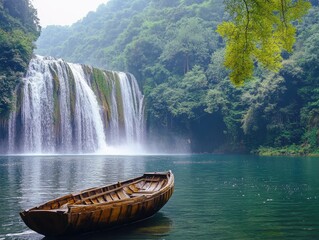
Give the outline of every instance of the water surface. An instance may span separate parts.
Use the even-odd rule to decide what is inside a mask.
[[[111,183],[140,175],[147,171],[162,171],[171,169],[175,175],[175,191],[171,199],[163,209],[152,218],[140,223],[109,232],[104,232],[82,236],[74,239],[214,239],[319,239],[319,180],[318,176],[319,164],[319,158],[265,157],[230,155],[170,155],[167,156],[0,156],[0,240],[7,239],[48,239],[26,228],[19,216],[19,211],[29,208],[70,192],[75,192],[82,189]]]

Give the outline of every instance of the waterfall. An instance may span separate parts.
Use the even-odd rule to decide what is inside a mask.
[[[49,70],[49,65],[44,63],[40,57],[30,63],[30,68],[24,81],[23,95],[22,110],[21,110],[23,130],[22,134],[23,142],[23,150],[30,152],[40,152],[44,149],[49,152],[53,151],[54,140],[53,117],[53,93],[52,89],[53,87],[52,76]]]
[[[116,97],[116,84],[114,80],[112,82],[111,102],[112,103],[111,107],[112,111],[111,112],[110,131],[110,140],[111,138],[110,144],[112,144],[116,145],[120,143],[120,137],[119,120],[118,107]]]
[[[64,65],[63,61],[60,60],[56,62],[56,66],[57,76],[59,80],[60,89],[59,90],[59,100],[60,120],[61,132],[60,137],[61,141],[60,147],[60,151],[68,151],[72,145],[72,126],[71,109],[71,105],[69,100],[70,98],[70,91],[67,69]]]
[[[135,142],[140,142],[142,137],[143,129],[143,115],[144,109],[143,100],[144,96],[140,92],[138,85],[133,75],[129,75],[124,73],[119,73],[120,79],[121,90],[123,102],[123,108],[126,117],[124,119],[126,134],[126,141],[128,144],[132,144]]]
[[[101,150],[106,148],[106,144],[104,131],[102,119],[100,113],[100,108],[96,97],[93,91],[89,86],[85,77],[84,72],[81,65],[75,64],[69,64],[74,76],[76,89],[75,96],[76,101],[75,108],[75,125],[77,136],[77,150],[79,151],[84,150],[85,152],[89,151],[93,151],[97,149]]]
[[[46,57],[37,56],[31,60],[28,72],[16,92],[17,96],[15,110],[11,112],[8,128],[8,153],[15,153],[110,153],[114,154],[114,149],[121,149],[132,146],[142,146],[144,131],[144,98],[133,75],[126,73],[99,70],[88,66],[64,62],[63,60]]]

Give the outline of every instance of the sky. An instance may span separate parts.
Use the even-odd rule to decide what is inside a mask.
[[[31,0],[38,13],[38,17],[40,20],[40,26],[45,27],[48,25],[70,25],[81,19],[86,16],[88,12],[96,10],[99,5],[108,1],[109,0]]]

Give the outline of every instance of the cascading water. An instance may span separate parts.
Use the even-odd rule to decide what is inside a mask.
[[[85,150],[85,152],[90,151],[101,150],[106,149],[106,144],[104,131],[102,119],[100,113],[100,108],[96,97],[93,91],[89,86],[87,82],[81,65],[73,64],[69,64],[74,77],[75,83],[75,97],[76,101],[75,106],[75,126],[77,151]]]
[[[111,113],[110,130],[110,139],[112,139],[111,145],[112,144],[118,144],[120,141],[120,137],[119,120],[118,107],[116,99],[116,85],[115,81],[112,81],[111,104],[112,103],[111,107],[112,109]]]
[[[133,75],[129,75],[124,73],[119,73],[120,79],[121,90],[123,102],[123,111],[125,112],[125,116],[124,120],[126,133],[126,141],[130,146],[136,142],[140,142],[143,134],[143,125],[144,123],[143,118],[144,108],[143,101],[144,97],[139,90],[138,85]]]
[[[105,153],[118,154],[121,149],[126,149],[134,145],[134,149],[142,145],[144,130],[144,109],[143,96],[140,91],[136,79],[130,74],[98,70],[84,65],[67,63],[60,59],[47,58],[36,56],[31,62],[26,76],[17,91],[16,108],[11,114],[8,126],[8,153]]]

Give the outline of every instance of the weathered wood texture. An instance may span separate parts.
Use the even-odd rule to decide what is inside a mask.
[[[53,236],[75,234],[86,232],[108,229],[138,221],[150,217],[162,208],[173,194],[174,186],[174,177],[171,171],[163,172],[145,173],[143,176],[106,186],[88,189],[75,194],[71,194],[55,199],[43,204],[20,213],[20,215],[27,226],[38,233],[48,236]]]

